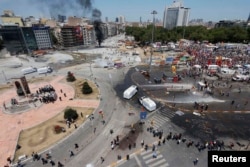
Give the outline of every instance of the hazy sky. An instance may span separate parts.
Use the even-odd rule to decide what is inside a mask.
[[[143,21],[152,20],[152,16],[150,13],[155,9],[158,13],[156,16],[157,19],[162,20],[165,7],[172,4],[173,0],[92,0],[92,8],[96,8],[100,10],[102,14],[102,21],[108,16],[109,21],[114,21],[116,17],[120,16],[120,15],[124,16],[127,21],[139,21],[141,16]],[[240,19],[245,20],[248,18],[250,11],[250,0],[183,0],[184,7],[191,8],[191,11],[189,20],[194,19],[200,18],[206,21],[217,21],[226,19],[229,20]],[[71,8],[63,3],[64,0],[0,0],[0,13],[2,14],[5,9],[13,10],[15,14],[24,17],[30,16],[32,15],[36,17],[50,17],[50,12],[58,13],[63,15],[72,16],[83,16],[83,12],[86,16],[90,16],[90,12],[86,11],[84,12],[80,8],[76,8],[76,6],[71,6]],[[55,10],[49,12],[49,5],[44,2],[55,2],[57,1],[61,3],[58,3],[58,8],[64,9],[59,12],[55,12]],[[79,0],[65,0],[69,2],[77,1]],[[56,7],[54,5],[53,8],[50,7],[50,9],[53,9]]]

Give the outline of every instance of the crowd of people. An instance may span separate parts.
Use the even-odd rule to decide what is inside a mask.
[[[38,97],[41,103],[48,103],[52,102],[52,103],[56,101],[57,99],[57,95],[53,86],[49,85],[45,85],[44,87],[40,88],[36,91]]]

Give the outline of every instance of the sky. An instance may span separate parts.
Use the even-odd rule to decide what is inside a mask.
[[[140,16],[143,21],[152,20],[153,17],[151,13],[153,10],[157,11],[155,18],[159,20],[163,20],[163,16],[164,12],[166,6],[170,6],[173,2],[173,0],[82,0],[83,1],[92,1],[92,8],[95,8],[101,11],[101,19],[104,21],[107,16],[109,21],[115,21],[115,17],[124,16],[126,21],[140,21]],[[191,8],[189,20],[196,19],[202,19],[205,21],[233,20],[237,19],[246,20],[250,13],[250,0],[183,0],[184,7]],[[81,16],[90,17],[91,15],[89,11],[78,8],[72,5],[71,9],[63,2],[64,0],[0,0],[0,14],[2,15],[4,10],[8,9],[14,11],[15,15],[25,17],[30,16],[41,17],[45,17],[50,18],[51,16],[50,12],[57,13],[53,10],[61,7],[64,8],[58,13],[62,15],[73,16]],[[59,1],[57,7],[53,5],[51,12],[49,11],[49,5],[45,2],[53,2]],[[81,0],[65,0],[70,2],[77,1],[81,1]]]

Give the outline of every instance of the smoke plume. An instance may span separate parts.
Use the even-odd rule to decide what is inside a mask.
[[[93,23],[96,35],[96,38],[98,42],[99,46],[100,46],[103,39],[103,33],[101,29],[101,15],[102,15],[101,11],[95,8],[93,8],[92,4],[93,0],[41,0],[39,1],[35,0],[31,0],[33,4],[37,5],[41,11],[42,9],[43,11],[47,9],[50,13],[51,18],[57,18],[58,15],[68,15],[82,17],[87,17],[85,16],[92,13],[92,17],[91,19]]]
[[[36,5],[39,9],[43,12],[47,10],[49,11],[51,17],[53,18],[57,18],[58,15],[69,15],[73,16],[84,17],[92,11],[92,1],[94,0],[39,0],[41,1],[35,0],[31,0],[32,4]]]

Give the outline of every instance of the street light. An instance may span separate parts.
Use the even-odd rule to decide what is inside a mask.
[[[155,16],[157,13],[154,9],[151,13],[153,16],[153,21],[152,32],[151,47],[151,52],[149,66],[149,72],[151,72],[152,57],[153,53],[153,46],[154,36],[155,22]]]

